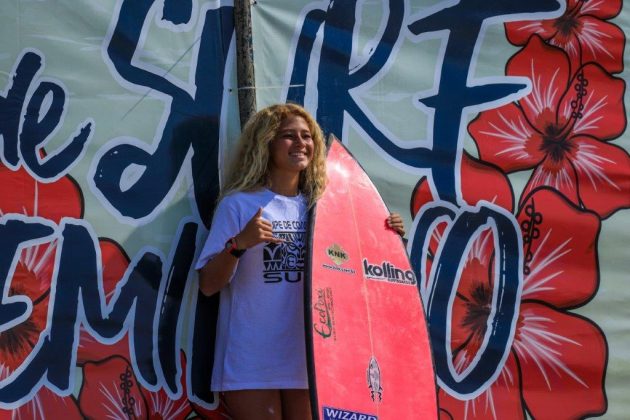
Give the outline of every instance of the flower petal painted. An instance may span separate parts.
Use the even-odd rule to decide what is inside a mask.
[[[589,64],[579,69],[570,83],[570,87],[562,98],[556,115],[560,125],[565,133],[564,138],[570,138],[577,135],[587,135],[603,140],[609,140],[619,137],[624,131],[626,127],[626,118],[624,104],[625,82],[621,79],[611,76],[596,64]]]
[[[6,410],[0,409],[0,419],[25,420],[55,420],[59,419],[59,414],[63,413],[64,420],[78,420],[83,419],[76,400],[73,396],[61,397],[43,386],[33,398],[21,406],[13,410]]]
[[[562,311],[537,303],[524,303],[521,307],[521,312],[514,345],[522,376],[523,394],[527,407],[533,418],[540,419],[561,419],[582,418],[602,414],[606,411],[606,399],[604,391],[604,376],[608,354],[607,344],[601,330],[591,321],[574,314]]]
[[[594,211],[604,218],[608,217],[616,211],[626,208],[630,208],[630,155],[622,148],[613,144],[601,142],[588,137],[579,137],[573,140],[576,147],[572,163],[576,170],[580,201],[586,208]]]
[[[528,78],[532,85],[532,92],[518,101],[527,119],[540,133],[544,134],[548,124],[555,122],[556,110],[563,94],[567,89],[570,73],[569,61],[565,52],[560,49],[544,43],[540,37],[534,35],[522,50],[516,53],[508,62],[505,73],[510,76],[519,76]]]
[[[185,375],[186,369],[186,358],[184,352],[180,351],[181,374],[180,379],[180,388],[181,392],[177,399],[171,399],[162,387],[157,392],[153,392],[142,387],[142,391],[147,403],[149,414],[149,418],[168,420],[183,420],[187,418],[192,411],[192,407],[188,400]]]
[[[62,217],[82,218],[83,212],[83,198],[80,188],[73,179],[68,176],[63,177],[56,181],[49,183],[44,183],[37,181],[22,167],[14,171],[0,163],[0,214],[16,213],[29,216],[40,216],[59,224]]]
[[[591,16],[583,16],[581,19],[581,24],[577,31],[576,37],[580,41],[582,56],[581,63],[597,63],[603,67],[608,73],[620,73],[623,69],[623,52],[625,41],[625,36],[622,30],[616,25]]]
[[[526,118],[519,106],[514,103],[511,103],[502,107],[482,112],[469,124],[468,129],[478,147],[481,160],[497,166],[508,173],[531,168],[543,160],[545,155],[540,146],[543,140],[542,133],[535,129]]]
[[[524,272],[523,299],[534,299],[544,301],[559,307],[575,307],[585,303],[592,298],[597,289],[599,281],[597,243],[600,227],[600,219],[593,213],[580,209],[554,190],[543,188],[536,191],[526,199],[517,216],[522,233],[524,249]]]
[[[520,395],[520,376],[514,355],[510,354],[500,374],[494,383],[484,392],[474,399],[466,400],[460,400],[451,396],[442,390],[437,394],[440,408],[447,411],[453,419],[470,420],[491,420],[509,419],[513,420],[526,419]]]
[[[471,206],[477,205],[479,201],[483,200],[493,203],[510,211],[513,209],[513,193],[507,176],[498,168],[492,165],[474,158],[468,153],[462,154],[460,179],[463,199]],[[414,217],[423,205],[433,202],[436,199],[431,191],[427,178],[423,177],[415,186],[410,204],[412,217]]]
[[[141,388],[128,361],[121,357],[116,356],[103,361],[94,363],[89,362],[84,365],[83,372],[83,383],[79,396],[79,400],[81,411],[90,418],[129,419],[127,418],[147,418],[147,405],[140,388]]]

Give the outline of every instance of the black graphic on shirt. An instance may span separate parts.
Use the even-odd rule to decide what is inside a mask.
[[[303,228],[302,222],[286,221],[277,221],[273,223],[275,236],[284,240],[282,243],[267,243],[263,249],[263,260],[264,270],[263,275],[265,283],[278,283],[284,281],[292,283],[297,283],[303,280],[305,256],[306,249],[305,242],[305,231],[284,231],[276,230],[277,227],[282,228]]]

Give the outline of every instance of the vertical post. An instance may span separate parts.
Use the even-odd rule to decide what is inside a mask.
[[[251,0],[234,0],[234,14],[236,38],[237,72],[238,101],[239,105],[239,112],[241,127],[246,123],[250,116],[256,112],[256,102],[255,79],[253,55],[252,30],[251,21]]]

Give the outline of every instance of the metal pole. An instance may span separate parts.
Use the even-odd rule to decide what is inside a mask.
[[[255,1],[247,0],[234,0],[234,14],[236,38],[237,78],[238,98],[241,129],[247,121],[256,111],[256,99],[255,78],[253,54],[252,32],[251,19],[251,3],[255,4]]]

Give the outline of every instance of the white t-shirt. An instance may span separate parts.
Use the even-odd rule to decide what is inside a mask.
[[[304,267],[306,247],[307,203],[303,196],[289,197],[279,195],[267,189],[254,192],[237,192],[224,197],[217,206],[208,238],[200,254],[195,268],[200,269],[215,255],[224,249],[226,241],[240,232],[259,209],[263,208],[262,217],[272,223],[274,235],[285,239],[284,244],[262,243],[247,250],[240,258],[230,282],[221,290],[220,304],[212,381],[212,391],[251,389],[308,389],[306,368],[303,297]]]

